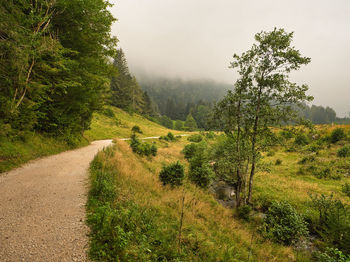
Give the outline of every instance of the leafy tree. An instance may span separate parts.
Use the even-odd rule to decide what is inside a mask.
[[[203,188],[207,188],[211,183],[215,175],[209,163],[209,155],[207,145],[204,140],[201,143],[196,146],[196,150],[194,151],[194,155],[189,160],[190,165],[189,168],[189,178],[192,182],[198,186]]]
[[[184,125],[189,131],[193,131],[197,129],[197,124],[195,120],[191,114],[189,114],[186,118],[186,120],[184,124]]]
[[[305,95],[308,88],[306,85],[298,85],[289,80],[289,76],[290,72],[297,70],[303,65],[308,64],[311,59],[307,57],[303,57],[298,50],[291,46],[293,37],[293,33],[288,33],[281,29],[275,29],[267,33],[263,31],[255,35],[256,42],[250,49],[239,56],[235,54],[234,60],[231,64],[231,68],[238,68],[242,88],[238,89],[241,93],[242,99],[241,108],[244,112],[243,117],[243,121],[248,130],[251,147],[251,162],[249,182],[248,203],[252,200],[253,183],[259,151],[267,144],[262,143],[267,137],[272,135],[271,127],[282,122],[286,122],[297,116],[293,106],[301,106],[303,102],[312,100],[312,97]]]

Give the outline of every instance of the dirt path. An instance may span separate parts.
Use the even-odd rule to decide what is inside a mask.
[[[88,175],[87,170],[90,163],[97,151],[110,144],[112,140],[94,141],[86,147],[33,161],[19,168],[0,176],[0,262],[11,261],[86,261],[86,252],[88,245],[87,228],[85,224],[85,205],[87,198],[87,187]]]

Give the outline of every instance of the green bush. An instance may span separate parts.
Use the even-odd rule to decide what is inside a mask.
[[[281,130],[279,133],[280,136],[287,140],[288,140],[292,138],[293,138],[294,134],[293,133],[291,130]]]
[[[302,133],[298,134],[295,138],[294,142],[296,145],[300,145],[301,146],[309,144],[309,140],[307,136],[305,134]]]
[[[192,143],[185,145],[185,146],[182,151],[182,154],[183,152],[185,158],[188,159],[192,158],[194,155],[196,150],[197,144],[193,143]]]
[[[336,248],[325,248],[327,249],[323,252],[316,252],[314,255],[314,260],[318,262],[350,262],[350,256],[348,256],[342,253],[342,251],[341,251]]]
[[[337,151],[337,156],[340,157],[349,157],[350,155],[350,145],[346,145],[344,146]]]
[[[195,134],[193,135],[192,135],[188,137],[188,141],[198,143],[202,141],[203,139],[203,137],[199,134]]]
[[[252,210],[251,206],[249,205],[244,205],[239,207],[238,206],[237,213],[238,217],[244,220],[249,221],[250,219],[250,214]]]
[[[210,164],[209,165],[209,161],[207,145],[204,140],[201,143],[197,144],[196,149],[194,154],[191,159],[190,157],[189,164],[190,162],[189,171],[189,179],[195,184],[203,188],[207,188],[211,183],[214,177],[214,173]]]
[[[350,197],[350,184],[349,183],[345,183],[342,187],[342,192],[349,197]]]
[[[143,156],[143,155],[148,156],[153,155],[151,156],[156,156],[157,152],[157,148],[155,144],[143,143],[139,140],[135,134],[134,133],[131,137],[131,141],[130,146],[132,148],[133,152]]]
[[[112,109],[108,108],[105,108],[102,110],[102,114],[110,118],[115,118],[115,114]]]
[[[182,185],[184,178],[184,169],[183,165],[179,162],[177,162],[163,167],[159,175],[159,177],[164,186],[168,184],[174,187],[174,186],[178,186]]]
[[[160,135],[159,140],[171,141],[175,141],[176,139],[174,135],[170,132],[165,136],[161,136]]]
[[[333,130],[330,136],[330,139],[331,143],[335,143],[346,138],[346,133],[345,135],[344,129],[340,128],[337,128]]]
[[[264,236],[276,242],[282,243],[288,245],[292,244],[296,242],[302,237],[308,235],[307,224],[302,216],[287,202],[276,202],[275,200],[269,208],[264,221],[263,228],[263,232]]]
[[[314,226],[316,231],[320,236],[324,242],[335,247],[340,249],[344,253],[350,254],[350,206],[347,205],[338,200],[333,199],[333,195],[327,196],[323,195],[317,196],[310,195],[312,201],[311,205],[318,213],[319,217]]]
[[[282,160],[280,159],[276,159],[275,164],[276,165],[281,165],[282,164]]]
[[[210,132],[206,132],[205,135],[207,139],[214,139],[216,135],[215,134],[213,131],[208,131]]]
[[[139,133],[142,134],[143,133],[140,127],[136,125],[132,127],[131,131],[135,133]]]
[[[301,164],[305,164],[313,162],[317,159],[316,158],[314,155],[309,155],[311,156],[306,156],[301,159],[298,163]]]
[[[175,141],[176,139],[174,135],[170,132],[167,134],[168,139],[171,141]]]
[[[275,152],[271,150],[269,151],[268,151],[266,155],[269,156],[274,156],[275,154]]]

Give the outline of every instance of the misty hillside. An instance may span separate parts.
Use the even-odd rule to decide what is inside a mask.
[[[184,119],[190,111],[192,107],[200,102],[202,103],[211,104],[217,101],[225,95],[227,90],[231,89],[232,85],[220,83],[210,80],[189,80],[173,79],[157,77],[142,76],[138,78],[140,85],[144,91],[148,93],[152,100],[156,104],[161,115],[166,115],[173,119]]]

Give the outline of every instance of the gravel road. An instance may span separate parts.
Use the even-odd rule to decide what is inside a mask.
[[[88,248],[88,229],[85,223],[85,204],[87,199],[88,167],[95,154],[104,147],[111,144],[112,140],[103,140],[94,142],[86,147],[33,161],[22,167],[0,175],[0,262],[39,261],[87,261],[86,252]]]

